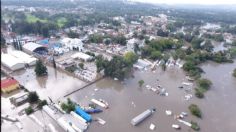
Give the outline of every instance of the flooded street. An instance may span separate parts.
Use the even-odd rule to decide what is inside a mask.
[[[37,92],[42,99],[48,99],[49,96],[53,101],[57,100],[62,97],[66,94],[69,93],[74,90],[77,89],[86,84],[86,83],[76,78],[70,76],[63,72],[56,70],[53,68],[48,66],[47,68],[48,70],[48,76],[41,77],[37,77],[35,76],[34,67],[24,70],[22,70],[12,73],[13,77],[16,79],[29,90],[32,91],[37,91]]]

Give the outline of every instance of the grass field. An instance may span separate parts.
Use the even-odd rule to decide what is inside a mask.
[[[30,23],[34,23],[38,21],[43,22],[43,23],[47,22],[47,20],[41,19],[30,14],[26,14],[26,21]]]
[[[63,17],[62,17],[58,19],[57,20],[57,24],[60,28],[64,26],[64,25],[67,21],[67,19]]]

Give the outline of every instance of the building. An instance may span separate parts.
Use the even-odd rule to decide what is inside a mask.
[[[21,69],[25,67],[25,63],[21,60],[20,60],[13,56],[9,54],[6,54],[2,53],[1,56],[1,60],[2,64],[8,68],[13,71]]]
[[[41,45],[33,42],[30,42],[23,45],[23,51],[27,52],[25,53],[34,54],[32,53],[44,54],[48,52],[47,47]]]
[[[84,61],[88,61],[92,59],[93,57],[84,53],[80,52],[76,53],[71,56],[73,59],[80,59]]]
[[[66,48],[70,48],[68,49],[73,50],[75,49],[79,51],[83,51],[84,50],[83,46],[83,42],[79,39],[75,38],[74,39],[70,38],[63,38],[61,41],[62,45]]]
[[[18,82],[17,80],[16,82],[16,80],[12,78],[8,78],[8,79],[1,80],[1,92],[6,93],[10,92],[19,88],[20,86]]]
[[[15,57],[22,62],[30,66],[32,66],[36,64],[37,59],[36,58],[25,53],[21,51],[13,51],[9,54]]]

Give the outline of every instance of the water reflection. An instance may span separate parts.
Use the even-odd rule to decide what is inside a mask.
[[[40,77],[36,77],[36,79],[38,83],[41,88],[46,88],[47,84],[48,76],[44,76]]]
[[[105,78],[107,79],[102,80],[97,83],[96,82],[96,87],[100,88],[101,89],[105,89],[103,90],[108,89],[113,89],[117,91],[117,92],[121,92],[124,88],[124,84],[123,86],[122,83],[120,81],[116,81],[110,78]]]

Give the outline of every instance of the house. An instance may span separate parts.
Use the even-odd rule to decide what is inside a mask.
[[[88,61],[92,59],[93,57],[84,53],[80,52],[78,52],[74,54],[71,56],[71,58],[76,59],[80,59],[84,61]]]
[[[19,88],[20,86],[18,82],[18,81],[13,78],[9,78],[7,79],[1,80],[1,92],[6,93],[10,92]]]

